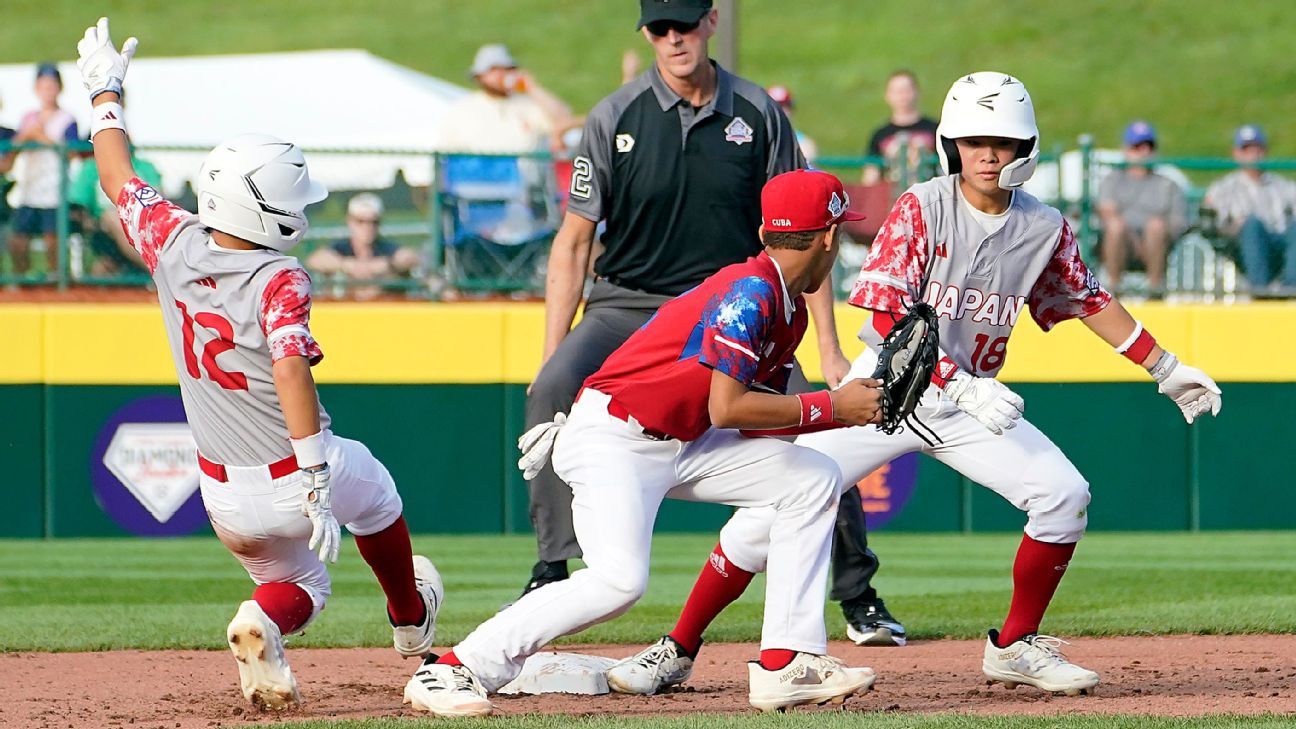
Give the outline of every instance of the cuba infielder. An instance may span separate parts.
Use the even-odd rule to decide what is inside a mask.
[[[1125,357],[1145,368],[1190,424],[1201,415],[1220,412],[1220,390],[1204,372],[1178,362],[1104,289],[1080,258],[1074,234],[1060,214],[1019,188],[1033,174],[1040,146],[1031,99],[1021,81],[1000,73],[981,72],[957,80],[946,97],[937,134],[939,156],[946,175],[911,187],[896,203],[878,235],[850,296],[850,303],[873,313],[860,335],[869,346],[853,364],[850,378],[867,377],[875,370],[877,348],[898,317],[919,299],[931,304],[939,314],[942,356],[932,383],[915,413],[918,424],[888,436],[869,426],[802,435],[795,442],[830,456],[840,467],[846,483],[853,483],[901,454],[923,451],[1002,496],[1029,516],[1013,569],[1014,590],[1007,618],[1000,629],[989,631],[982,665],[986,677],[1012,687],[1021,683],[1076,695],[1098,684],[1098,674],[1067,661],[1059,651],[1061,640],[1038,633],[1043,615],[1086,527],[1090,496],[1087,482],[1055,444],[1023,417],[1024,400],[994,378],[1004,365],[1010,333],[1026,311],[1043,330],[1076,318]],[[726,604],[708,604],[705,568],[675,631],[654,646],[613,668],[608,682],[636,693],[650,693],[688,678],[693,659],[677,651],[677,644],[700,640],[702,630]],[[730,563],[750,572],[764,568],[772,516],[766,509],[742,509],[723,528],[720,547]]]
[[[443,592],[440,578],[429,559],[412,555],[400,497],[386,468],[361,443],[331,435],[329,416],[319,403],[310,368],[324,356],[309,330],[310,280],[296,259],[283,253],[301,241],[308,226],[303,208],[326,197],[326,189],[310,179],[302,152],[293,144],[263,135],[241,135],[211,151],[194,183],[200,207],[198,216],[175,206],[135,176],[130,161],[120,98],[123,77],[138,42],[132,37],[117,52],[104,17],[78,43],[78,63],[93,104],[92,142],[103,190],[116,204],[126,235],[147,266],[156,285],[188,421],[198,447],[201,494],[214,531],[257,584],[250,600],[243,602],[226,630],[246,698],[261,707],[281,708],[300,702],[296,683],[284,655],[282,635],[302,630],[324,606],[331,589],[325,561],[336,561],[340,544],[339,522],[346,524],[386,594],[396,650],[404,656],[424,656],[432,648],[436,615]]]

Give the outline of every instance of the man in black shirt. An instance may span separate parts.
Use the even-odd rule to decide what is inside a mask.
[[[915,75],[909,70],[899,70],[892,73],[887,79],[884,98],[892,113],[888,122],[876,130],[870,138],[866,154],[886,159],[886,178],[893,183],[904,182],[895,193],[895,198],[909,185],[926,179],[935,170],[923,163],[935,154],[937,122],[923,115],[919,109],[919,86]],[[875,165],[865,165],[862,182],[867,185],[878,183],[883,178],[883,170]]]
[[[694,286],[723,267],[759,253],[760,191],[768,178],[806,166],[786,116],[760,86],[729,73],[708,58],[708,42],[719,20],[710,0],[641,0],[640,30],[656,51],[653,67],[598,103],[589,114],[573,168],[567,213],[551,248],[546,286],[543,365],[529,391],[526,413],[527,429],[568,412],[583,381],[666,301]],[[537,536],[539,559],[524,592],[568,576],[567,560],[581,556],[571,523],[571,490],[547,466],[530,482],[531,518]],[[857,490],[855,501],[847,516],[850,553],[839,559],[833,599],[875,597],[868,584],[878,564],[867,548]],[[806,299],[815,321],[825,381],[835,387],[850,368],[836,337],[830,285]],[[601,241],[606,251],[593,263],[596,279],[579,324],[571,328],[580,300],[598,221],[607,221]],[[809,390],[798,368],[792,389]]]

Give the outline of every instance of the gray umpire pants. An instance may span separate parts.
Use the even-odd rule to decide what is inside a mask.
[[[583,316],[537,375],[526,403],[526,429],[551,420],[557,412],[569,412],[583,382],[600,368],[607,358],[652,317],[658,308],[671,298],[622,288],[600,279],[596,281],[586,303]],[[831,599],[839,601],[852,599],[866,592],[879,565],[876,555],[868,548],[866,524],[858,489],[849,488],[842,496],[832,554],[834,575]],[[547,465],[530,483],[530,517],[537,537],[539,559],[548,562],[579,558],[581,554],[572,523],[572,490]],[[788,391],[795,393],[812,391],[798,363],[792,374]]]

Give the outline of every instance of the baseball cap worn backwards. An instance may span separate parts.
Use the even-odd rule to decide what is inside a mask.
[[[637,29],[655,21],[666,20],[689,24],[696,23],[712,9],[712,0],[640,0],[641,14],[638,22]]]
[[[1144,143],[1149,143],[1155,146],[1157,142],[1155,129],[1148,122],[1139,120],[1132,123],[1126,128],[1123,137],[1123,143],[1127,146],[1132,147]]]
[[[773,177],[763,188],[761,198],[763,225],[767,231],[797,232],[822,230],[836,223],[863,220],[865,215],[849,211],[850,200],[839,179],[831,174],[816,170],[796,170]]]

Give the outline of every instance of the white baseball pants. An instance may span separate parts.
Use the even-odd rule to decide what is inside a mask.
[[[822,654],[827,651],[823,614],[831,539],[841,484],[840,473],[830,459],[812,450],[774,439],[746,439],[736,431],[712,429],[693,442],[651,440],[639,425],[607,414],[608,396],[587,388],[574,407],[556,442],[553,458],[554,471],[573,488],[573,524],[587,566],[567,579],[537,588],[478,627],[453,650],[490,692],[516,677],[525,659],[552,640],[624,614],[644,593],[648,579],[652,530],[659,506],[664,498],[768,509],[768,570],[762,646]]]
[[[847,485],[856,483],[882,465],[906,453],[919,451],[939,460],[970,479],[998,493],[1029,517],[1024,531],[1032,538],[1046,543],[1074,543],[1082,537],[1087,524],[1087,510],[1090,499],[1088,483],[1057,446],[1025,418],[1017,421],[1016,427],[997,436],[961,410],[934,385],[928,389],[914,414],[943,441],[930,446],[918,434],[920,428],[906,423],[903,431],[888,436],[873,426],[851,427],[799,436],[794,443],[826,455],[837,463]],[[725,554],[738,565],[756,572],[764,562],[773,515],[768,509],[741,509],[723,527],[720,542]],[[867,349],[854,363],[847,379],[870,376],[876,367],[876,354]]]
[[[282,582],[296,584],[310,595],[315,608],[311,619],[321,611],[332,589],[326,566],[307,545],[312,529],[309,519],[302,513],[303,481],[298,472],[273,480],[265,466],[247,467],[225,466],[228,481],[222,483],[202,473],[199,488],[215,533],[242,565],[255,583]],[[331,472],[332,509],[337,520],[353,534],[363,536],[379,532],[394,523],[402,513],[402,503],[389,472],[362,443],[327,434],[326,456]]]

